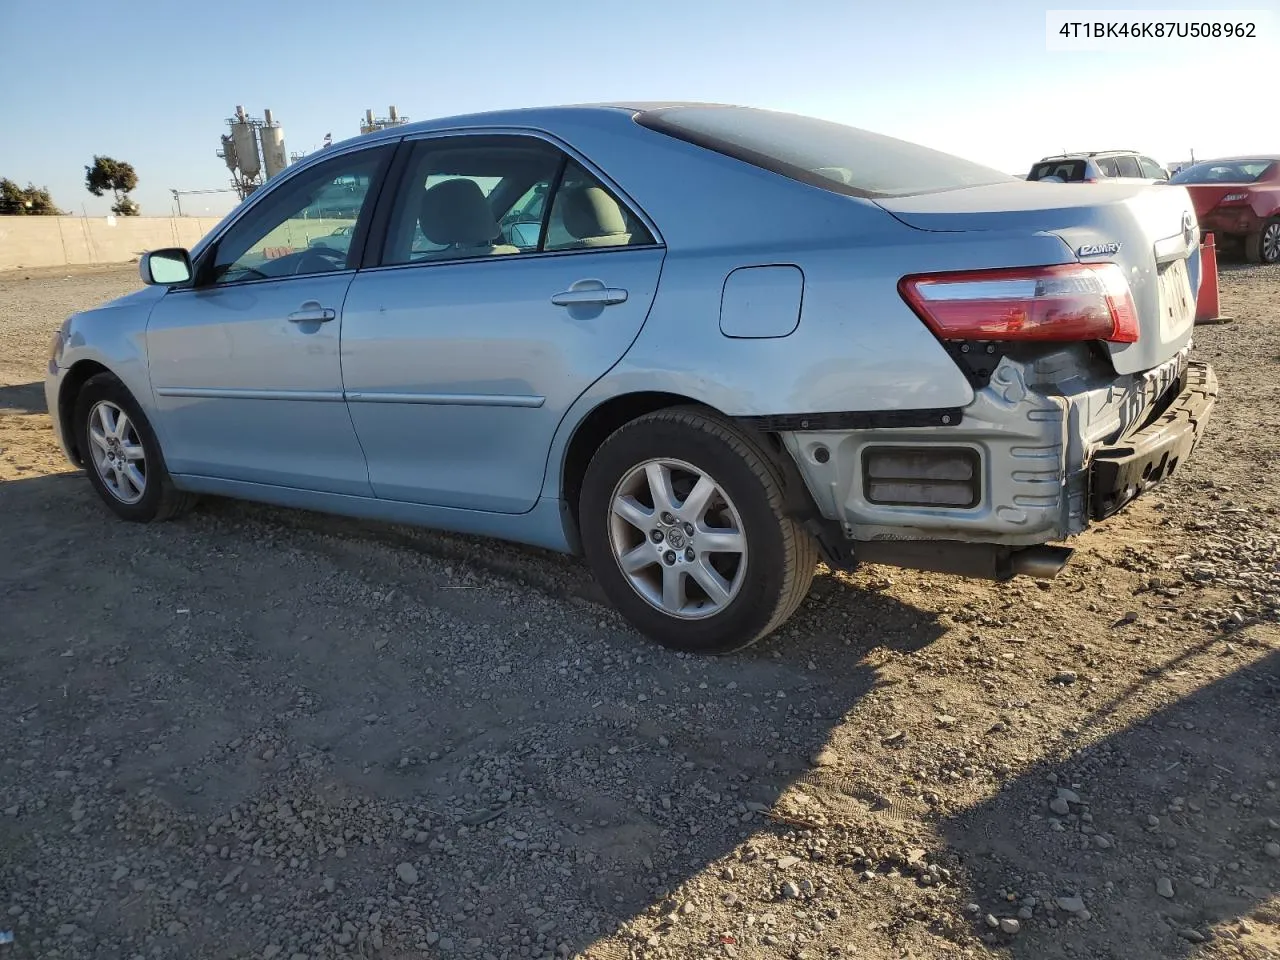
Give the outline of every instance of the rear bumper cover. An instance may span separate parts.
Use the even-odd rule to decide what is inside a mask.
[[[1144,425],[1114,443],[1095,449],[1089,471],[1089,511],[1092,519],[1099,520],[1112,516],[1141,494],[1174,473],[1190,456],[1201,438],[1218,394],[1217,377],[1208,363],[1196,362],[1188,365],[1180,381],[1179,389],[1160,413]]]
[[[1236,207],[1217,208],[1197,218],[1202,235],[1212,233],[1217,237],[1229,236],[1233,237],[1244,236],[1260,231],[1264,222],[1249,205]]]
[[[1005,358],[972,403],[946,425],[912,425],[834,429],[822,422],[803,429],[773,429],[798,469],[818,514],[813,522],[856,553],[870,542],[940,541],[1018,548],[1062,542],[1084,531],[1092,521],[1109,516],[1181,466],[1201,436],[1217,393],[1216,379],[1207,364],[1190,362],[1190,344],[1163,364],[1140,374],[1119,377],[1071,375],[1070,359],[1049,357],[1032,366]],[[979,457],[980,496],[970,505],[894,505],[871,501],[864,467],[869,451],[890,446],[913,452],[943,447],[968,449]],[[1061,385],[1048,393],[1039,385],[1048,382]]]

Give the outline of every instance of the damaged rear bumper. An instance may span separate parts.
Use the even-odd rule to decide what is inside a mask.
[[[1174,473],[1192,454],[1203,434],[1218,393],[1217,375],[1207,363],[1189,363],[1180,381],[1180,389],[1140,427],[1116,442],[1095,449],[1089,471],[1089,509],[1092,520],[1100,520],[1112,516],[1144,492]]]
[[[1208,364],[1189,362],[1189,346],[1161,366],[1131,377],[1063,372],[1072,361],[1058,357],[1035,367],[1004,359],[956,422],[945,425],[778,432],[817,508],[809,526],[823,544],[829,562],[847,567],[863,560],[992,579],[1021,575],[1053,577],[1071,555],[1068,548],[1048,546],[1080,534],[1092,521],[1109,517],[1180,468],[1201,439],[1217,394],[1217,380]]]

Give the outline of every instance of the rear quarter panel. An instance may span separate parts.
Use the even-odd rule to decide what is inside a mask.
[[[668,248],[658,292],[643,329],[625,356],[570,407],[551,450],[543,495],[557,496],[560,465],[575,427],[597,405],[624,394],[654,390],[686,396],[734,417],[830,412],[863,412],[962,407],[974,398],[968,380],[898,293],[899,278],[910,273],[1068,262],[1073,257],[1061,239],[1053,235],[993,231],[977,236],[924,232],[908,227],[874,204],[812,187],[638,127],[625,116],[619,129],[574,128],[571,122],[554,130],[599,164],[656,223]],[[773,264],[796,265],[804,276],[800,322],[789,336],[754,339],[725,337],[718,322],[726,277],[737,268]]]
[[[1280,182],[1269,182],[1252,187],[1252,206],[1255,213],[1261,220],[1269,219],[1280,215]]]

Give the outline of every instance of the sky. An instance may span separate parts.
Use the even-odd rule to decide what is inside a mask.
[[[1280,149],[1277,126],[1264,121],[1263,92],[1275,88],[1263,49],[1280,56],[1274,34],[1254,45],[1152,44],[1105,52],[1049,51],[1046,41],[1045,9],[1096,9],[1102,4],[1013,0],[895,0],[891,3],[737,0],[557,0],[442,4],[404,0],[139,4],[104,0],[0,0],[0,176],[49,188],[61,209],[105,216],[111,203],[86,191],[83,168],[99,153],[133,163],[140,180],[134,196],[144,215],[169,215],[175,207],[171,191],[228,188],[229,173],[215,151],[237,104],[256,117],[267,107],[282,125],[288,151],[312,152],[329,132],[336,142],[357,135],[366,107],[383,117],[392,103],[411,120],[489,109],[617,99],[718,101],[804,113],[914,141],[1014,173],[1025,173],[1039,157],[1069,149],[1134,148],[1165,162]],[[234,193],[183,197],[185,215],[221,216],[235,204]],[[1126,10],[1216,9],[1213,4],[1130,2]],[[1276,11],[1278,0],[1241,0],[1243,7]]]

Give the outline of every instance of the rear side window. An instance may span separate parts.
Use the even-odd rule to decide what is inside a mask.
[[[637,122],[648,128],[814,186],[847,195],[868,198],[898,197],[1008,181],[1015,179],[1002,172],[928,148],[856,128],[804,116],[744,107],[722,106],[674,106],[645,111],[636,116]]]
[[[1132,156],[1121,156],[1116,158],[1117,166],[1120,172],[1120,176],[1128,178],[1142,178],[1143,174],[1136,158]]]
[[[1085,179],[1085,160],[1073,160],[1041,162],[1034,166],[1027,180],[1041,180],[1051,177],[1055,177],[1066,182],[1079,182]]]
[[[1095,160],[1096,165],[1104,177],[1115,177],[1120,176],[1115,158],[1099,158]]]

